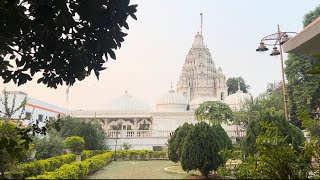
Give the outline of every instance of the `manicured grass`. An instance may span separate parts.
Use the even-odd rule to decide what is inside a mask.
[[[164,168],[171,167],[171,166],[180,165],[170,161],[158,160],[155,160],[151,161],[114,161],[99,171],[92,175],[86,178],[91,179],[183,179],[190,175],[187,173],[180,174],[176,173],[170,173],[164,170]]]

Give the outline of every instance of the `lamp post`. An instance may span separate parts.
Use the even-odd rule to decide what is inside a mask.
[[[294,32],[281,32],[278,24],[278,30],[276,33],[268,35],[261,39],[260,44],[256,50],[258,52],[264,52],[268,50],[268,49],[266,46],[266,45],[271,46],[273,46],[273,49],[270,55],[271,56],[276,56],[280,55],[280,59],[282,76],[282,89],[284,105],[284,111],[286,120],[289,121],[288,109],[287,102],[287,97],[285,83],[284,69],[283,58],[282,44],[283,44],[289,40],[290,39],[288,35],[289,34],[298,34]],[[278,45],[279,49],[278,51],[277,47]]]

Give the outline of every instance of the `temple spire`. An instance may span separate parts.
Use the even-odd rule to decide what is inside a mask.
[[[200,32],[202,36],[202,32],[203,20],[203,13],[200,13],[200,17],[201,23]]]
[[[238,91],[236,92],[242,92],[240,89],[240,81],[238,81]]]
[[[171,89],[168,91],[171,93],[175,92],[173,89],[173,83],[171,81]]]

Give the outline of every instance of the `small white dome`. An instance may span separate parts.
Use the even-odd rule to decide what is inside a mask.
[[[214,97],[210,96],[206,96],[202,97],[199,97],[195,99],[193,99],[190,103],[190,109],[194,110],[198,108],[200,105],[201,104],[208,101],[218,101],[222,102],[222,101]]]
[[[125,94],[118,98],[116,98],[110,101],[107,105],[106,111],[109,113],[144,113],[151,112],[151,107],[147,104],[135,98],[126,91]]]
[[[180,94],[174,92],[176,91],[173,90],[171,90],[165,94],[157,100],[156,105],[156,110],[159,111],[185,111],[187,110],[188,102],[187,98]]]
[[[243,93],[243,91],[239,91],[239,89],[237,92],[226,97],[224,102],[232,108],[232,109],[237,110],[241,107],[246,100],[251,98],[251,95],[247,93]]]

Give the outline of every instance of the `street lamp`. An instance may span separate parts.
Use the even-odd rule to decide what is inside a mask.
[[[280,55],[281,66],[282,78],[282,89],[284,105],[284,111],[286,120],[289,120],[286,91],[285,82],[284,70],[283,59],[282,45],[290,39],[288,34],[298,34],[294,32],[281,32],[278,24],[278,29],[277,33],[272,34],[265,37],[261,39],[260,44],[256,50],[258,52],[264,52],[268,50],[268,49],[266,46],[266,45],[271,46],[273,46],[272,52],[271,52],[270,56],[276,56]],[[277,45],[279,47],[279,51],[277,47]]]

